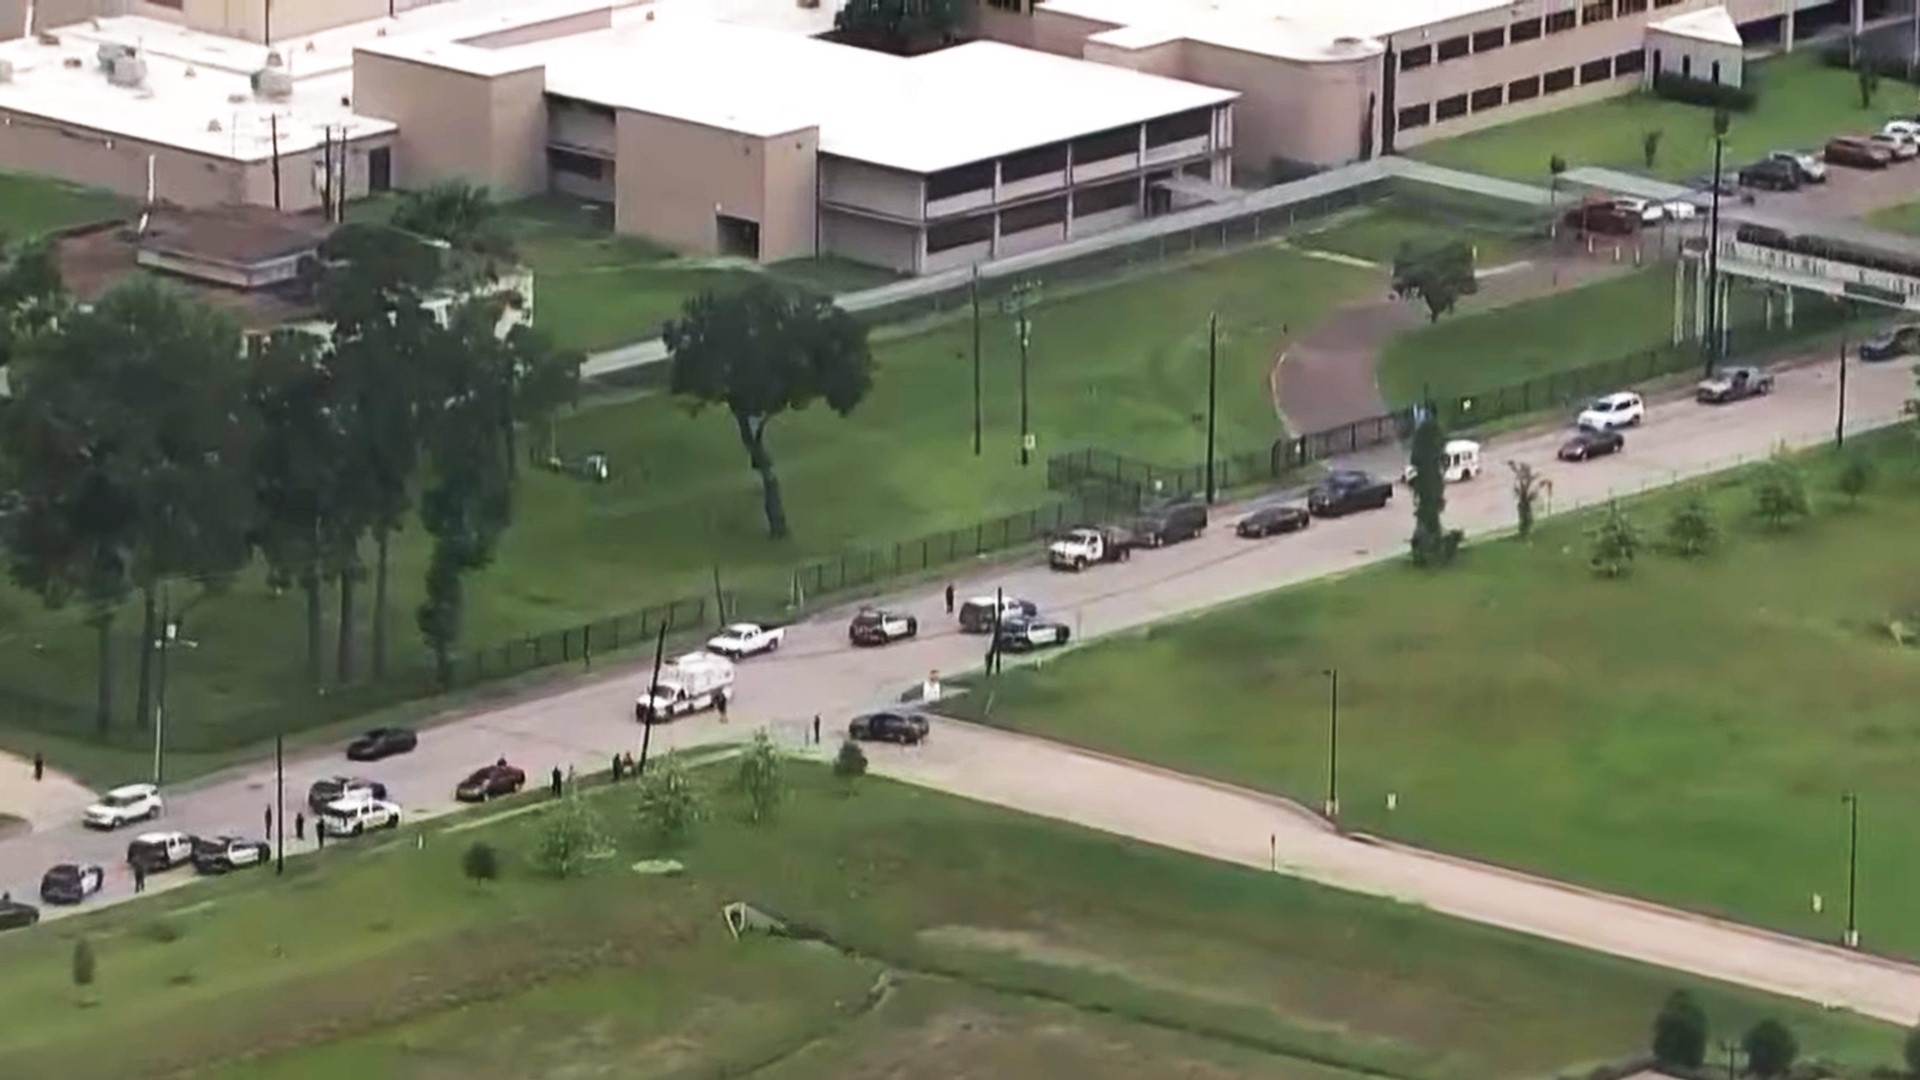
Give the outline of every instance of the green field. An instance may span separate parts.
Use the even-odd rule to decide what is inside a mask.
[[[775,421],[769,434],[795,532],[784,544],[766,540],[758,483],[724,413],[694,415],[666,395],[590,404],[558,424],[558,452],[570,456],[601,450],[611,458],[614,480],[601,486],[529,471],[518,488],[516,520],[492,566],[471,578],[465,641],[483,647],[684,596],[709,595],[716,568],[727,587],[767,606],[788,596],[790,566],[806,559],[961,526],[1045,503],[1045,455],[1091,443],[1157,459],[1192,460],[1204,454],[1207,314],[1220,313],[1220,444],[1229,448],[1259,445],[1278,434],[1267,379],[1287,326],[1301,328],[1372,285],[1373,274],[1267,247],[1048,300],[1034,312],[1029,382],[1037,454],[1028,468],[1018,465],[1018,359],[1010,319],[990,310],[982,329],[984,455],[971,454],[971,327],[952,323],[876,345],[879,369],[873,394],[847,421],[820,407]],[[297,593],[273,594],[250,576],[188,616],[194,649],[177,651],[171,679],[169,739],[185,772],[221,762],[195,753],[228,750],[311,724],[303,693],[301,600]],[[33,731],[87,735],[95,647],[78,611],[46,613],[34,598],[0,588],[0,678],[11,697],[0,721],[0,745],[29,751],[42,744]],[[393,627],[409,669],[425,670],[412,619],[426,552],[418,529],[409,528],[397,549]],[[129,756],[99,758],[59,743],[62,763],[103,779],[136,766],[147,738],[125,723],[113,744]],[[121,666],[130,705],[135,610],[122,623],[129,661]]]
[[[1877,1025],[1234,866],[1214,863],[873,779],[848,795],[818,767],[792,766],[795,791],[772,826],[746,826],[732,797],[715,797],[675,879],[632,875],[626,865],[650,853],[623,789],[597,799],[622,846],[587,877],[563,884],[537,875],[527,864],[541,821],[524,815],[477,829],[342,846],[291,864],[284,882],[264,871],[0,939],[0,1075],[87,1078],[169,1075],[170,1068],[211,1080],[559,1080],[564,1077],[753,1075],[788,1080],[864,1077],[1246,1076],[1326,1080],[1363,1074],[1400,1080],[1475,1080],[1537,1076],[1642,1052],[1649,1015],[1672,987],[1693,986],[1725,1035],[1766,1013],[1793,1023],[1806,1051],[1856,1066],[1892,1060],[1898,1033]],[[743,899],[833,943],[728,934],[719,908]],[[502,848],[506,875],[488,887],[461,878],[458,854],[476,838]],[[84,992],[69,983],[71,940],[83,933],[98,951],[98,979]]]
[[[1678,180],[1712,170],[1712,109],[1665,100],[1643,92],[1622,97],[1548,113],[1417,147],[1410,155],[1436,164],[1545,185],[1550,180],[1549,159],[1558,153],[1571,167],[1603,166]],[[1823,65],[1810,51],[1748,64],[1748,84],[1758,91],[1758,102],[1750,112],[1734,114],[1725,149],[1725,165],[1737,168],[1774,149],[1816,150],[1832,136],[1876,130],[1885,119],[1911,115],[1920,105],[1911,86],[1885,79],[1872,109],[1861,110],[1855,74]],[[1657,130],[1663,132],[1659,153],[1650,170],[1641,150],[1645,133]]]
[[[1385,203],[1339,214],[1325,226],[1302,231],[1293,237],[1293,245],[1305,249],[1331,252],[1371,261],[1390,268],[1402,244],[1431,245],[1463,238],[1474,247],[1479,268],[1497,266],[1515,259],[1530,245],[1530,236],[1520,226],[1505,226],[1466,218],[1447,220],[1434,213]]]
[[[1337,581],[1303,586],[1003,677],[993,689],[991,720],[1321,803],[1325,787],[1329,668],[1340,671],[1340,787],[1345,825],[1824,939],[1840,937],[1847,864],[1846,790],[1861,793],[1860,908],[1864,937],[1873,948],[1920,955],[1920,870],[1905,854],[1920,802],[1910,778],[1920,765],[1920,728],[1910,704],[1920,692],[1920,655],[1892,644],[1887,620],[1915,621],[1920,589],[1909,555],[1920,507],[1910,432],[1872,440],[1880,486],[1850,510],[1829,490],[1834,462],[1818,458],[1808,469],[1819,512],[1804,528],[1781,537],[1757,535],[1745,482],[1723,477],[1710,488],[1729,545],[1698,563],[1649,552],[1626,581],[1600,581],[1587,571],[1586,520],[1551,520],[1528,542],[1497,540],[1470,547],[1457,569],[1425,575],[1398,561]],[[1633,504],[1633,514],[1656,540],[1672,494]]]
[[[1913,235],[1920,235],[1920,201],[1892,207],[1877,212],[1868,216],[1867,221],[1875,227]]]
[[[130,205],[108,191],[80,187],[46,177],[0,171],[0,238],[23,238],[70,226],[111,219],[126,214]]]

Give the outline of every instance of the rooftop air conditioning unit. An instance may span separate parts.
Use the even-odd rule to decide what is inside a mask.
[[[97,59],[100,69],[110,71],[116,61],[133,54],[133,50],[129,46],[119,43],[107,42],[99,45],[96,52]]]
[[[14,69],[12,62],[4,59],[0,59],[0,84],[9,83],[13,81]]]
[[[146,83],[147,69],[144,59],[136,55],[129,54],[114,60],[108,73],[109,82],[116,86],[129,87],[137,87]]]
[[[41,32],[37,38],[39,44],[47,46],[57,46],[61,44],[61,38],[57,34],[50,32]]]
[[[270,100],[283,101],[289,99],[293,92],[293,81],[285,71],[274,68],[263,68],[253,74],[251,82],[254,93],[259,97]]]

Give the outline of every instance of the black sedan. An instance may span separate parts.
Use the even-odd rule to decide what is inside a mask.
[[[0,931],[29,927],[38,923],[40,915],[39,910],[32,905],[14,900],[9,896],[0,896]]]
[[[919,744],[927,738],[930,726],[925,716],[916,713],[884,711],[858,716],[850,723],[848,733],[850,738],[857,741],[879,741],[913,745]]]
[[[501,761],[476,771],[463,780],[456,788],[455,795],[456,799],[463,802],[478,802],[518,792],[525,786],[526,776],[523,770]]]
[[[351,742],[345,754],[349,760],[360,762],[375,761],[414,750],[417,745],[417,736],[413,731],[403,728],[379,728],[367,732]]]
[[[86,898],[99,892],[104,884],[104,871],[98,865],[60,864],[47,871],[41,882],[40,895],[44,902],[54,904],[78,904]]]
[[[1236,534],[1243,538],[1262,538],[1276,534],[1294,532],[1308,527],[1311,520],[1310,512],[1304,507],[1291,505],[1261,507],[1241,519],[1235,526]]]
[[[1624,448],[1625,439],[1623,434],[1614,429],[1598,430],[1583,428],[1574,433],[1558,450],[1557,456],[1561,461],[1578,462],[1615,453]]]

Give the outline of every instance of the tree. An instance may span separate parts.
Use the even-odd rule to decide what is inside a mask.
[[[0,367],[9,364],[17,347],[28,338],[47,331],[56,325],[71,303],[60,274],[54,247],[48,241],[10,242],[0,236]]]
[[[1790,1030],[1778,1020],[1767,1018],[1756,1023],[1742,1036],[1741,1045],[1746,1054],[1750,1073],[1763,1078],[1782,1077],[1792,1066],[1799,1052],[1797,1040]]]
[[[1536,505],[1540,498],[1551,493],[1552,482],[1528,463],[1508,461],[1508,465],[1512,475],[1512,492],[1515,502],[1518,536],[1522,539],[1528,538],[1533,530],[1536,516]]]
[[[1873,478],[1873,471],[1871,463],[1861,455],[1855,454],[1848,456],[1835,478],[1835,488],[1848,500],[1849,506],[1857,506],[1858,499],[1871,485]]]
[[[513,254],[513,243],[494,199],[486,187],[459,180],[449,180],[402,194],[389,221],[394,228],[445,242],[454,249],[484,255],[506,257]]]
[[[1634,524],[1622,511],[1617,503],[1610,501],[1604,518],[1590,533],[1591,550],[1590,565],[1598,575],[1608,578],[1619,578],[1629,573],[1640,545],[1639,531]]]
[[[612,844],[596,811],[584,800],[576,789],[569,787],[559,803],[550,811],[542,827],[535,851],[535,864],[552,877],[564,879],[579,875],[590,860],[602,857],[612,849]]]
[[[96,956],[89,939],[82,937],[76,941],[72,952],[70,965],[72,982],[76,987],[85,988],[93,985],[96,975]]]
[[[1705,1060],[1708,1035],[1708,1021],[1703,1009],[1688,991],[1680,990],[1672,993],[1664,1003],[1653,1024],[1651,1051],[1656,1061],[1663,1066],[1681,1069],[1699,1069]]]
[[[682,847],[690,840],[696,826],[706,816],[701,794],[683,767],[677,751],[670,751],[641,778],[639,814],[659,844],[669,850]]]
[[[865,775],[868,769],[868,760],[861,746],[854,740],[848,739],[843,741],[833,764],[833,774],[844,781],[849,791],[856,780]]]
[[[1555,153],[1550,156],[1548,165],[1550,176],[1550,201],[1557,201],[1557,195],[1562,175],[1568,170],[1568,163],[1562,155]]]
[[[1642,133],[1642,149],[1644,165],[1650,171],[1655,165],[1663,137],[1663,131],[1659,129],[1651,129]]]
[[[1880,87],[1880,75],[1869,67],[1863,67],[1857,71],[1857,88],[1860,108],[1864,110],[1871,109]]]
[[[1755,514],[1771,530],[1784,531],[1810,514],[1811,508],[1803,478],[1797,466],[1780,451],[1761,469],[1753,484]]]
[[[1920,1076],[1920,1025],[1916,1025],[1907,1032],[1903,1042],[1903,1060],[1909,1075]]]
[[[1415,528],[1410,543],[1413,562],[1422,568],[1436,568],[1451,563],[1463,536],[1458,530],[1445,530],[1442,518],[1446,502],[1444,453],[1445,433],[1437,417],[1430,413],[1419,422],[1414,433],[1409,462],[1415,472],[1410,483],[1414,499]]]
[[[462,872],[471,882],[482,883],[494,881],[500,876],[500,863],[498,851],[494,846],[484,841],[475,841],[466,848],[462,856]]]
[[[1431,323],[1452,311],[1460,298],[1477,293],[1472,247],[1463,240],[1451,240],[1424,246],[1410,242],[1402,243],[1395,258],[1391,288],[1396,297],[1401,299],[1418,298],[1425,305]]]
[[[961,0],[851,0],[835,14],[835,30],[852,41],[896,53],[911,54],[929,45],[951,43],[968,19],[968,6]]]
[[[1666,526],[1666,537],[1669,548],[1672,552],[1685,558],[1699,557],[1711,551],[1718,538],[1718,529],[1710,507],[1697,491],[1690,491],[1670,514]]]
[[[670,390],[690,401],[695,412],[708,405],[723,405],[732,417],[752,468],[761,477],[765,517],[771,539],[786,539],[790,529],[766,435],[769,422],[783,413],[803,409],[820,397],[841,417],[850,414],[871,389],[874,367],[865,326],[826,298],[785,293],[762,281],[731,294],[701,293],[685,303],[681,318],[667,323],[662,335],[671,357]]]
[[[740,760],[733,786],[747,799],[749,820],[756,824],[770,821],[775,815],[785,792],[785,783],[780,756],[767,733],[763,730],[757,732]]]

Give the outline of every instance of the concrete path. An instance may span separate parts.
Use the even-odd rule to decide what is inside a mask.
[[[96,797],[95,792],[55,769],[46,768],[40,781],[34,780],[31,760],[0,752],[0,814],[20,819],[30,829],[46,828],[71,823]]]

